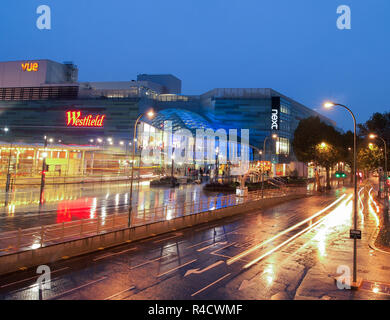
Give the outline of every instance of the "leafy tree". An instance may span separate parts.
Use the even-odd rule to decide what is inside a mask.
[[[367,172],[372,171],[378,168],[381,164],[383,160],[383,151],[376,145],[373,144],[369,146],[364,148],[360,148],[358,152],[358,157],[359,167]]]
[[[388,152],[387,157],[389,160],[390,152],[390,112],[386,112],[384,113],[374,113],[369,120],[368,120],[363,124],[358,124],[359,130],[359,135],[366,136],[372,133],[376,134],[383,138],[387,143],[387,148]],[[378,166],[384,166],[384,157],[382,157],[382,162],[379,163]],[[381,148],[383,143],[384,142],[378,141],[378,144]]]
[[[325,167],[327,172],[326,186],[330,189],[330,181],[329,172],[332,167],[343,158],[343,141],[341,133],[337,131],[334,127],[322,122],[319,117],[310,117],[300,121],[298,126],[294,133],[294,138],[292,144],[293,149],[298,161],[305,162],[313,162],[320,166]],[[318,177],[316,174],[317,185],[319,181]]]

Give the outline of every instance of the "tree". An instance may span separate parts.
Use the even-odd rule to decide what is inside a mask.
[[[294,138],[292,143],[293,149],[298,161],[305,162],[313,162],[317,165],[325,167],[327,175],[326,176],[326,187],[330,190],[330,178],[329,174],[332,167],[343,158],[343,141],[341,133],[337,131],[334,127],[322,122],[319,117],[310,117],[300,121],[298,126],[294,133]],[[317,185],[319,184],[318,176],[316,173]]]
[[[386,112],[384,113],[374,113],[369,120],[368,120],[363,124],[358,124],[359,130],[359,135],[366,136],[372,133],[376,134],[383,138],[387,143],[387,149],[388,151],[387,158],[389,158],[390,152],[390,112]],[[379,163],[378,166],[384,166],[384,157],[382,157],[382,162]],[[382,147],[383,142],[378,142],[378,145]]]
[[[364,148],[360,148],[360,149],[358,153],[358,157],[359,167],[367,173],[368,171],[372,171],[378,168],[381,164],[383,160],[383,151],[377,146],[373,144],[368,145],[370,146]]]

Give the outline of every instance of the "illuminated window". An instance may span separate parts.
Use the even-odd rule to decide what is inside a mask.
[[[290,110],[288,106],[284,105],[281,105],[280,107],[280,111],[281,113],[290,114]]]
[[[289,154],[290,149],[289,140],[290,139],[280,137],[276,143],[276,154]]]

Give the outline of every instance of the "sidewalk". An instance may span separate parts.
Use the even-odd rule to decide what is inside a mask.
[[[379,251],[370,247],[370,244],[374,242],[378,230],[377,221],[367,202],[368,196],[366,193],[364,204],[364,215],[359,215],[359,227],[362,231],[362,239],[358,240],[357,253],[358,260],[357,276],[363,280],[362,286],[358,291],[350,290],[341,290],[337,288],[335,280],[339,275],[337,271],[339,266],[350,266],[352,275],[352,264],[353,240],[349,239],[349,226],[340,227],[336,226],[331,230],[327,230],[333,233],[332,240],[328,243],[322,245],[326,245],[326,252],[318,262],[306,270],[302,277],[303,278],[296,292],[294,299],[301,300],[305,300],[320,299],[324,300],[369,299],[379,299],[390,300],[390,254]]]

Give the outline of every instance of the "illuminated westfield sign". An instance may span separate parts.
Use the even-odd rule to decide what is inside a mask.
[[[90,115],[86,116],[82,116],[81,111],[68,111],[66,112],[67,118],[67,126],[78,127],[103,127],[103,123],[106,116],[107,115],[95,115],[97,116]]]
[[[24,62],[26,63],[22,63],[21,66],[23,71],[34,72],[38,71],[38,68],[39,66],[37,62],[33,63],[34,62]]]

